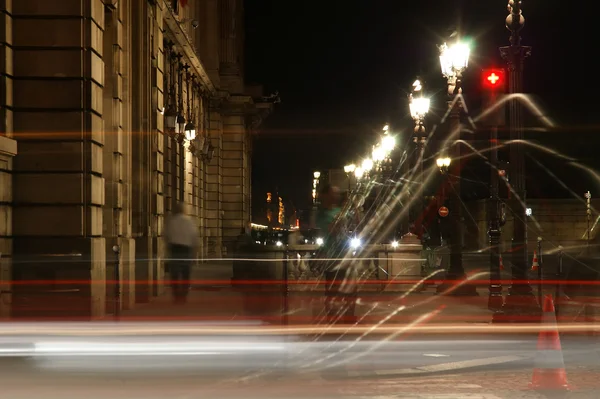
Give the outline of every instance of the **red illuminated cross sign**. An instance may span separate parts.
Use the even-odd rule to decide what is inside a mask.
[[[495,85],[498,80],[500,79],[496,74],[492,72],[492,74],[487,77],[488,81],[490,81],[492,85]]]
[[[492,69],[483,69],[481,75],[481,84],[483,89],[491,90],[495,92],[502,89],[505,83],[505,73],[503,69],[494,68]]]

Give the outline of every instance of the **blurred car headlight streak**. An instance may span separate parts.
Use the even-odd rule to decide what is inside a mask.
[[[73,356],[146,356],[175,355],[179,356],[186,355],[196,356],[205,355],[218,355],[271,352],[283,352],[285,349],[284,345],[275,343],[253,342],[249,339],[245,342],[219,341],[193,341],[177,339],[166,342],[165,338],[159,339],[149,342],[136,342],[136,337],[127,342],[87,341],[80,342],[76,341],[35,342],[34,355]]]

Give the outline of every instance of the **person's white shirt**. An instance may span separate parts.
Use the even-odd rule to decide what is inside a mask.
[[[191,217],[182,213],[171,215],[167,220],[165,237],[168,244],[181,245],[195,248],[198,244],[198,229],[195,223]]]

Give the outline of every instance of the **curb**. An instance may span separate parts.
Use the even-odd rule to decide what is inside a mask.
[[[379,370],[363,372],[359,371],[349,371],[345,374],[349,377],[355,378],[376,377],[403,377],[425,375],[470,369],[473,368],[490,366],[526,360],[533,358],[533,356],[520,356],[515,355],[511,356],[502,356],[486,358],[436,364],[434,365],[411,368],[384,370]]]

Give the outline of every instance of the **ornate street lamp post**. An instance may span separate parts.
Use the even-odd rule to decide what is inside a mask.
[[[461,187],[460,180],[461,166],[459,145],[451,143],[451,157],[454,161],[448,177],[451,185],[450,196],[450,212],[449,216],[450,232],[450,264],[445,277],[447,282],[439,285],[437,291],[441,293],[445,291],[458,281],[466,278],[463,265],[462,248],[463,235],[462,206],[460,195]],[[449,46],[445,43],[439,47],[440,51],[440,63],[442,75],[447,79],[448,92],[448,106],[450,111],[449,120],[449,131],[460,140],[460,116],[462,104],[454,101],[457,95],[462,94],[462,75],[468,64],[470,53],[468,44],[457,41]],[[476,287],[469,285],[464,285],[459,288],[452,290],[453,295],[477,295]]]
[[[184,132],[185,138],[188,142],[192,142],[196,137],[196,129],[195,125],[193,121],[195,118],[195,103],[193,87],[190,91],[190,84],[191,82],[193,86],[194,80],[193,76],[187,71],[186,82],[187,106],[187,122],[184,127]],[[190,92],[192,93],[192,99],[190,102]]]
[[[528,316],[538,318],[541,311],[527,277],[527,220],[525,176],[525,149],[522,143],[524,138],[523,129],[523,123],[520,104],[515,100],[511,100],[509,107],[509,126],[510,138],[513,143],[510,148],[510,171],[512,189],[514,193],[511,197],[510,206],[514,216],[513,221],[512,258],[512,281],[502,310],[494,315],[494,321],[510,322],[519,321],[528,321]],[[521,38],[519,33],[524,25],[525,21],[521,11],[521,1],[509,0],[508,7],[510,13],[506,19],[506,27],[511,32],[510,39],[510,46],[501,47],[500,52],[508,67],[508,94],[522,93],[523,67],[524,61],[531,53],[531,47],[521,45]]]
[[[440,195],[440,199],[438,202],[438,224],[439,232],[440,246],[444,246],[444,236],[447,236],[443,233],[442,224],[442,219],[448,215],[446,214],[440,213],[440,209],[448,210],[445,206],[446,196],[446,192],[445,187],[446,181],[442,182],[442,189]],[[441,156],[436,161],[437,166],[444,177],[446,179],[448,178],[447,173],[449,167],[451,163],[451,158],[447,157]]]
[[[424,152],[426,141],[426,132],[424,124],[426,116],[429,110],[430,103],[430,99],[423,96],[423,86],[418,78],[413,84],[413,88],[412,92],[409,96],[409,107],[411,115],[415,122],[415,126],[414,130],[413,139],[417,149],[415,160],[415,170],[417,177],[418,188],[421,192],[417,201],[416,211],[413,216],[413,221],[415,224],[416,234],[422,241],[423,237],[423,233],[422,229],[423,225],[422,219],[424,210],[424,176],[423,172],[424,156]]]
[[[344,166],[344,171],[347,177],[348,187],[348,194],[349,196],[352,188],[352,176],[356,168],[356,165],[352,164],[351,164]]]

